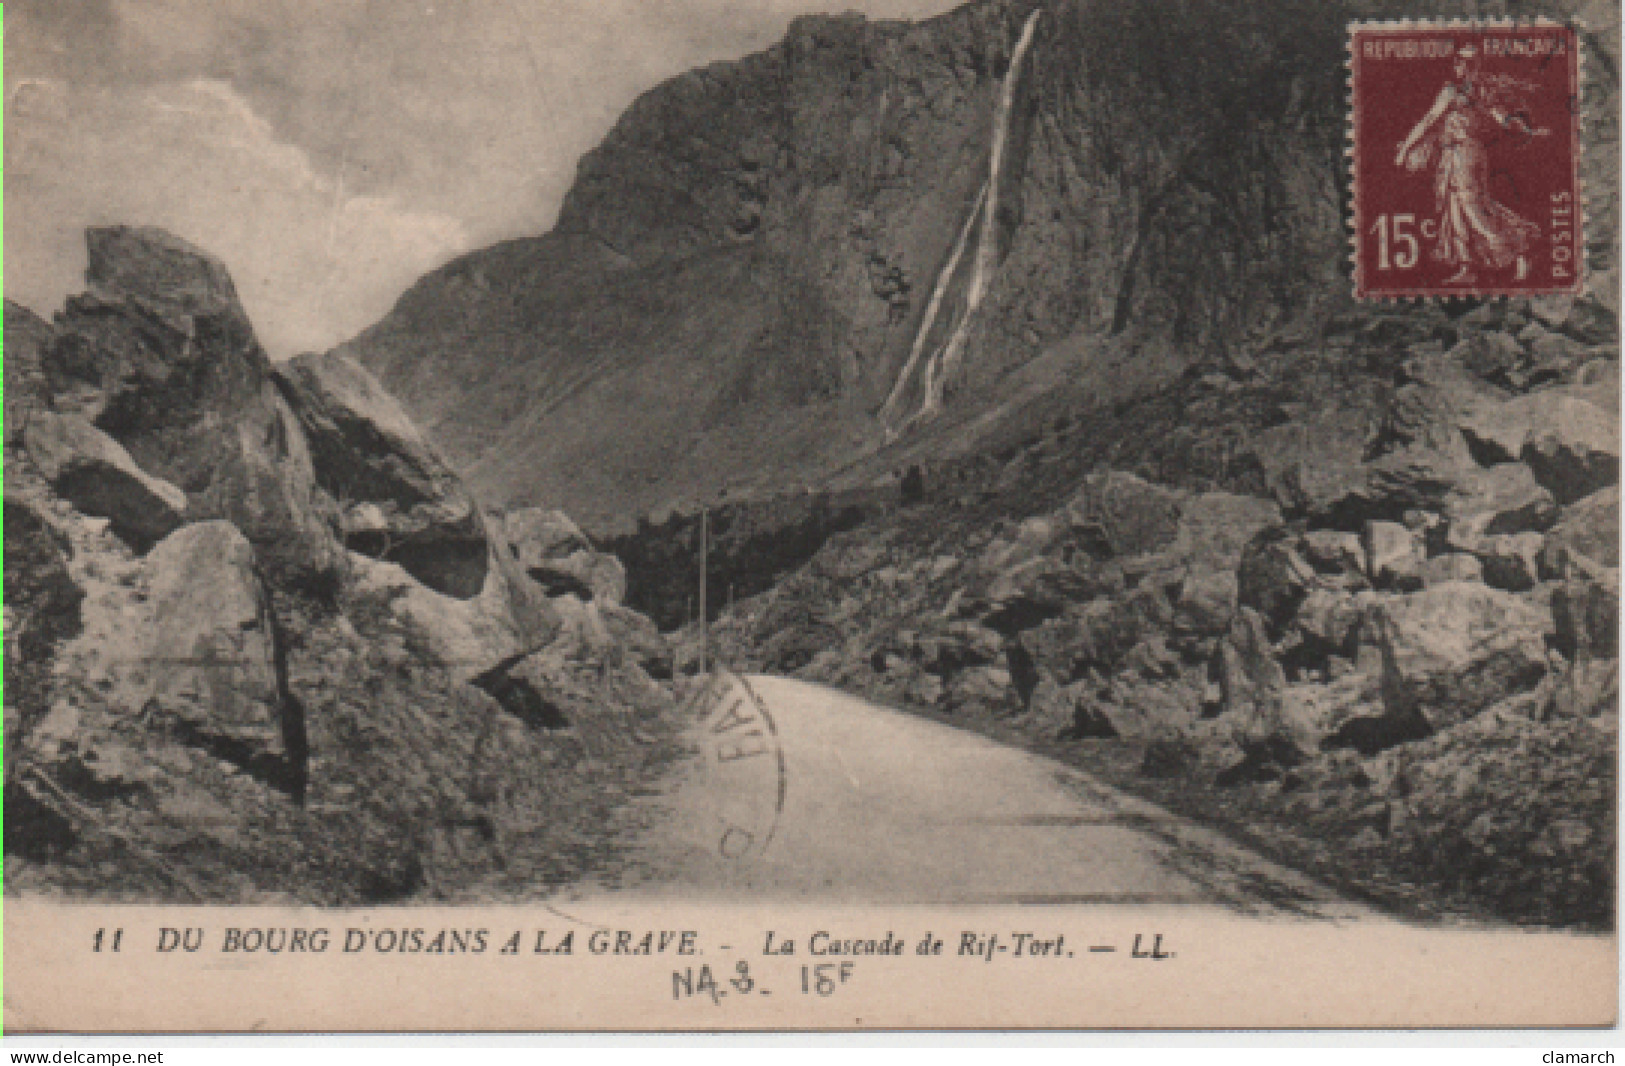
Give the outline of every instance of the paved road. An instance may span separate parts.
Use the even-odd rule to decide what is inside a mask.
[[[805,900],[830,903],[1219,903],[1243,911],[1358,916],[1365,908],[1153,805],[1122,794],[1069,767],[977,735],[881,707],[825,687],[777,678],[717,678],[694,710],[693,757],[651,814],[634,851],[634,882],[615,895],[750,902]]]

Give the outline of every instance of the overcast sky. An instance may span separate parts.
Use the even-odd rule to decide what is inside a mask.
[[[265,344],[277,358],[331,346],[379,318],[412,280],[462,251],[550,228],[578,161],[637,94],[680,70],[761,49],[781,37],[790,19],[804,12],[856,9],[875,17],[921,17],[954,7],[957,0],[13,0],[5,5],[5,293],[47,316],[83,286],[83,227],[100,223],[154,224],[168,228],[226,260]]]

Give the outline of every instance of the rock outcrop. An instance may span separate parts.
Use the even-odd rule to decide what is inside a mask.
[[[170,716],[177,727],[194,733],[198,739],[248,767],[269,764],[278,783],[302,790],[306,742],[302,715],[279,671],[288,649],[277,647],[279,635],[271,610],[270,595],[256,571],[254,549],[233,524],[217,520],[184,526],[159,543],[145,559],[149,614],[140,646],[140,663],[148,679],[149,698],[134,700],[148,715]]]
[[[254,543],[265,565],[314,586],[331,582],[343,556],[313,497],[314,481],[302,439],[271,381],[271,364],[257,340],[223,264],[162,230],[118,228],[87,231],[89,293],[71,298],[55,323],[56,337],[44,364],[54,409],[83,416],[122,445],[143,471],[187,493],[191,520],[230,520]]]
[[[1383,602],[1372,618],[1373,636],[1383,655],[1385,705],[1395,717],[1422,715],[1435,730],[1454,725],[1516,693],[1533,689],[1549,669],[1544,636],[1554,630],[1551,615],[1515,596],[1469,582],[1458,581]]]
[[[527,571],[541,567],[555,560],[568,557],[580,551],[592,551],[593,544],[569,516],[560,511],[537,508],[524,508],[508,512],[504,517],[504,531],[519,565]]]
[[[585,601],[620,604],[626,597],[627,579],[625,567],[615,556],[595,550],[589,540],[563,512],[528,508],[509,513],[504,520],[504,527],[515,560],[527,575],[554,596],[573,595]]]
[[[51,325],[7,305],[7,335],[19,345],[6,446],[6,877],[13,889],[125,896],[133,900],[247,901],[267,894],[316,902],[380,902],[436,893],[515,890],[576,873],[616,795],[638,777],[672,710],[670,654],[652,623],[617,604],[625,582],[614,560],[582,548],[563,558],[596,593],[585,628],[580,601],[530,579],[503,530],[370,374],[342,356],[309,356],[274,371],[254,337],[223,265],[162,231],[91,230],[89,286]],[[537,710],[565,707],[557,722]]]
[[[145,551],[186,521],[188,506],[187,496],[175,486],[142,472],[122,446],[80,417],[39,410],[32,415],[24,438],[28,455],[55,492],[87,516],[107,518],[113,531],[138,551]]]
[[[418,431],[402,409],[367,370],[340,354],[304,355],[276,369],[276,379],[306,432],[317,485],[339,503],[345,546],[366,556],[394,561],[424,585],[444,595],[466,599],[478,595],[486,584],[492,546],[483,514],[454,471]]]

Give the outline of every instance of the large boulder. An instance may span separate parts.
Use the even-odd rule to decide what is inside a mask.
[[[355,605],[377,604],[405,634],[408,646],[461,681],[488,671],[505,661],[516,661],[547,646],[559,632],[559,615],[537,587],[512,567],[498,564],[488,567],[481,589],[475,596],[448,595],[431,588],[395,561],[350,553],[352,615],[360,613]]]
[[[1312,422],[1296,421],[1268,429],[1256,435],[1251,450],[1264,475],[1266,486],[1283,511],[1290,517],[1306,517],[1317,524],[1358,530],[1368,515],[1361,503],[1368,478],[1364,460],[1371,431],[1366,414],[1358,409],[1342,408],[1325,412]]]
[[[983,553],[980,562],[983,568],[993,572],[1014,570],[1041,558],[1051,552],[1066,526],[1055,518],[1047,516],[1035,516],[1025,520],[1009,535],[996,538]],[[1103,527],[1079,516],[1088,512],[1074,501],[1076,529],[1087,531],[1084,540],[1086,547],[1103,555],[1111,554],[1104,537]]]
[[[1479,538],[1472,552],[1481,564],[1483,581],[1492,587],[1511,592],[1524,592],[1534,588],[1540,579],[1540,557],[1545,539],[1541,534],[1532,532]]]
[[[1284,771],[1299,764],[1313,752],[1320,738],[1315,719],[1304,714],[1304,705],[1289,698],[1286,675],[1272,648],[1262,617],[1245,607],[1237,613],[1230,632],[1220,644],[1216,661],[1221,701],[1219,717],[1202,725],[1207,737],[1205,759],[1229,763],[1217,773],[1214,782],[1222,786],[1278,779]]]
[[[1581,399],[1564,397],[1555,401],[1542,414],[1551,421],[1536,422],[1524,446],[1522,457],[1539,481],[1563,503],[1573,502],[1609,486],[1618,484],[1620,471],[1620,420],[1618,414]]]
[[[1302,556],[1320,574],[1337,577],[1363,576],[1366,569],[1366,552],[1360,535],[1330,530],[1308,531],[1298,539],[1297,547]]]
[[[1468,468],[1460,471],[1449,492],[1438,504],[1448,520],[1451,536],[1466,544],[1479,537],[1544,531],[1557,520],[1558,509],[1551,493],[1536,480],[1529,467],[1522,464],[1503,464],[1488,469]]]
[[[1578,659],[1562,672],[1548,693],[1549,698],[1541,709],[1541,717],[1548,720],[1577,717],[1599,718],[1607,716],[1617,720],[1620,708],[1619,675],[1619,659],[1611,656]]]
[[[1466,582],[1440,585],[1407,595],[1387,598],[1372,611],[1370,621],[1383,657],[1383,697],[1389,714],[1396,717],[1422,716],[1433,729],[1449,728],[1509,696],[1533,688],[1547,673],[1546,633],[1552,628],[1550,616],[1517,595]]]
[[[1182,679],[1162,678],[1150,683],[1137,674],[1128,674],[1105,683],[1093,679],[1062,686],[1042,681],[1030,700],[1036,719],[1057,730],[1062,739],[1115,738],[1146,740],[1184,738],[1188,735],[1200,712],[1201,690]]]
[[[300,433],[272,386],[270,362],[257,340],[223,264],[162,230],[119,228],[87,230],[89,293],[69,299],[57,322],[58,334],[45,367],[55,408],[84,416],[126,448],[139,468],[186,491],[193,519],[225,518],[237,526],[255,546],[261,564],[279,581],[324,583],[331,580],[342,557],[313,495],[313,480]]]
[[[1089,599],[1090,581],[1077,569],[1051,557],[1041,556],[997,575],[987,586],[986,599],[989,609],[982,619],[989,627],[1009,637],[1066,613],[1071,605]]]
[[[1528,340],[1529,358],[1524,377],[1530,384],[1564,379],[1572,375],[1592,357],[1593,351],[1589,345],[1559,333],[1533,332],[1541,327],[1531,326],[1531,335]]]
[[[1227,630],[1238,604],[1238,582],[1233,570],[1215,570],[1195,569],[1186,575],[1175,604],[1175,628],[1178,633],[1198,638],[1217,636]]]
[[[1300,683],[1289,685],[1285,695],[1288,719],[1298,724],[1306,736],[1319,740],[1319,746],[1326,749],[1351,747],[1368,753],[1392,745],[1381,742],[1408,736],[1385,718],[1381,701],[1380,671],[1352,671],[1328,683]]]
[[[1354,501],[1345,503],[1350,513],[1363,510],[1368,519],[1398,521],[1413,511],[1445,515],[1452,529],[1469,531],[1469,535],[1515,533],[1546,528],[1556,518],[1556,508],[1551,495],[1522,464],[1503,464],[1487,469],[1443,452],[1421,449],[1408,449],[1383,456],[1369,465],[1367,484],[1356,508]]]
[[[668,680],[674,675],[673,647],[648,617],[616,604],[586,601],[574,596],[564,596],[552,601],[560,621],[557,632],[546,649],[564,655],[576,663],[597,663],[609,670],[627,665],[635,666],[650,678]]]
[[[1467,453],[1467,445],[1459,429],[1461,422],[1484,404],[1499,402],[1506,395],[1471,373],[1457,360],[1442,351],[1415,354],[1403,364],[1404,384],[1396,389],[1388,405],[1384,430],[1385,442],[1402,448],[1421,447],[1460,457]]]
[[[1525,359],[1524,349],[1515,337],[1500,331],[1474,331],[1460,341],[1448,354],[1449,358],[1459,363],[1478,378],[1490,381],[1505,381]]]
[[[1010,670],[1001,666],[975,666],[954,675],[944,685],[942,705],[951,712],[975,715],[996,715],[1016,712],[1024,708],[1026,703],[1018,689]]]
[[[491,696],[503,709],[528,727],[542,730],[575,729],[596,751],[627,740],[639,717],[660,718],[675,710],[670,692],[653,681],[638,654],[621,641],[627,618],[607,619],[595,604],[585,604],[565,596],[564,622],[553,642],[539,651],[502,662],[468,681]]]
[[[1114,470],[1089,476],[1079,491],[1061,512],[1061,518],[1087,550],[1100,557],[1130,556],[1158,551],[1169,545],[1179,534],[1184,495],[1175,490],[1148,482],[1134,475]],[[1053,532],[1049,526],[1023,531],[1027,537],[1036,540],[1035,553],[1049,542],[1045,535]]]
[[[1457,492],[1461,480],[1471,467],[1448,453],[1422,448],[1411,448],[1385,454],[1368,466],[1368,479],[1362,504],[1367,510],[1367,520],[1399,520],[1408,510],[1440,510],[1451,496]]]
[[[149,612],[142,665],[150,678],[146,690],[176,729],[203,744],[217,746],[223,756],[241,762],[302,756],[303,724],[288,697],[279,669],[278,633],[265,589],[257,573],[254,548],[232,524],[220,520],[185,526],[156,545],[145,560]]]
[[[276,379],[308,438],[317,484],[340,504],[345,545],[362,554],[395,563],[436,593],[462,599],[475,598],[484,589],[494,542],[480,508],[448,463],[416,428],[399,404],[368,371],[342,354],[304,355],[276,368]]]
[[[605,628],[620,658],[635,664],[655,680],[671,680],[675,670],[674,653],[669,641],[662,635],[653,621],[644,615],[612,602],[594,603],[600,614]]]
[[[1540,563],[1542,576],[1549,578],[1561,577],[1566,573],[1568,560],[1578,554],[1604,566],[1617,567],[1620,562],[1620,496],[1618,486],[1613,486],[1563,508],[1559,522],[1545,535],[1541,550]]]
[[[1302,656],[1317,659],[1338,655],[1351,660],[1356,656],[1371,592],[1355,594],[1340,590],[1315,589],[1303,602],[1293,623]]]
[[[924,632],[904,631],[895,635],[887,647],[928,673],[944,679],[966,669],[993,664],[999,660],[1005,643],[1001,635],[974,622],[959,620],[939,628],[934,627]],[[1021,640],[1045,630],[1044,625],[1021,634]]]
[[[1167,550],[1167,554],[1195,570],[1234,570],[1248,544],[1261,532],[1279,525],[1282,518],[1279,506],[1272,500],[1223,492],[1207,492],[1185,498],[1180,504],[1177,533],[1174,543]]]
[[[263,407],[269,412],[262,421],[257,412],[238,427],[236,455],[217,483],[224,502],[219,506],[200,510],[194,498],[192,516],[199,517],[217,513],[234,523],[250,539],[269,576],[283,584],[296,583],[326,587],[342,568],[344,549],[335,531],[338,524],[330,503],[317,490],[312,462],[304,436],[291,409],[269,383],[262,391]]]
[[[1447,552],[1425,561],[1421,569],[1421,580],[1424,587],[1456,582],[1485,580],[1485,569],[1483,563],[1473,555],[1461,552]],[[1486,582],[1495,587],[1507,588],[1509,585]],[[1519,591],[1531,587],[1532,583],[1515,590]],[[1495,538],[1510,540],[1517,538]],[[1524,537],[1535,536],[1527,533]]]
[[[582,551],[592,550],[593,545],[572,519],[562,511],[532,507],[507,512],[503,520],[504,534],[520,567],[529,570]]]
[[[624,600],[627,586],[626,568],[615,556],[594,550],[589,540],[564,512],[527,508],[510,513],[503,518],[502,527],[513,558],[519,567],[552,596],[574,595],[583,599],[618,604]]]
[[[594,551],[578,551],[565,558],[551,561],[530,569],[526,572],[551,595],[571,594],[607,603],[619,603],[624,600],[627,584],[625,567],[615,556]]]
[[[142,553],[184,523],[188,506],[186,494],[176,487],[141,470],[122,446],[81,417],[39,410],[31,416],[24,439],[28,455],[53,490],[84,514],[108,519],[113,532]]]
[[[1131,624],[1126,612],[1113,602],[1103,600],[1090,603],[1062,617],[1050,620],[1020,633],[1016,640],[1038,671],[1063,685],[1081,679],[1094,672],[1104,675],[1114,672],[1140,639],[1139,628]],[[997,656],[1000,647],[998,635],[981,629],[986,638],[966,638],[954,647],[955,668],[990,662]]]
[[[1243,608],[1236,614],[1229,632],[1218,648],[1218,670],[1222,711],[1231,727],[1249,740],[1261,740],[1275,733],[1280,723],[1287,682],[1283,668],[1275,656],[1261,616],[1251,608]]]
[[[1463,422],[1462,428],[1476,456],[1484,463],[1503,463],[1520,459],[1529,465],[1538,481],[1565,504],[1619,482],[1620,426],[1618,410],[1610,410],[1566,389],[1549,389],[1481,408]]]
[[[1371,521],[1401,521],[1409,511],[1443,511],[1452,497],[1460,493],[1463,480],[1475,468],[1468,457],[1420,444],[1385,453],[1368,463],[1345,457],[1328,471],[1303,469],[1299,481],[1315,483],[1315,493],[1290,508],[1283,504],[1288,513],[1305,517],[1314,529],[1358,533]]]

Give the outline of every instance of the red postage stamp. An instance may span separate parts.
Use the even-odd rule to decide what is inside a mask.
[[[1355,23],[1350,32],[1354,272],[1356,297],[1371,299],[1580,293],[1584,283],[1579,131],[1580,57],[1574,28],[1553,23],[1407,23]]]

